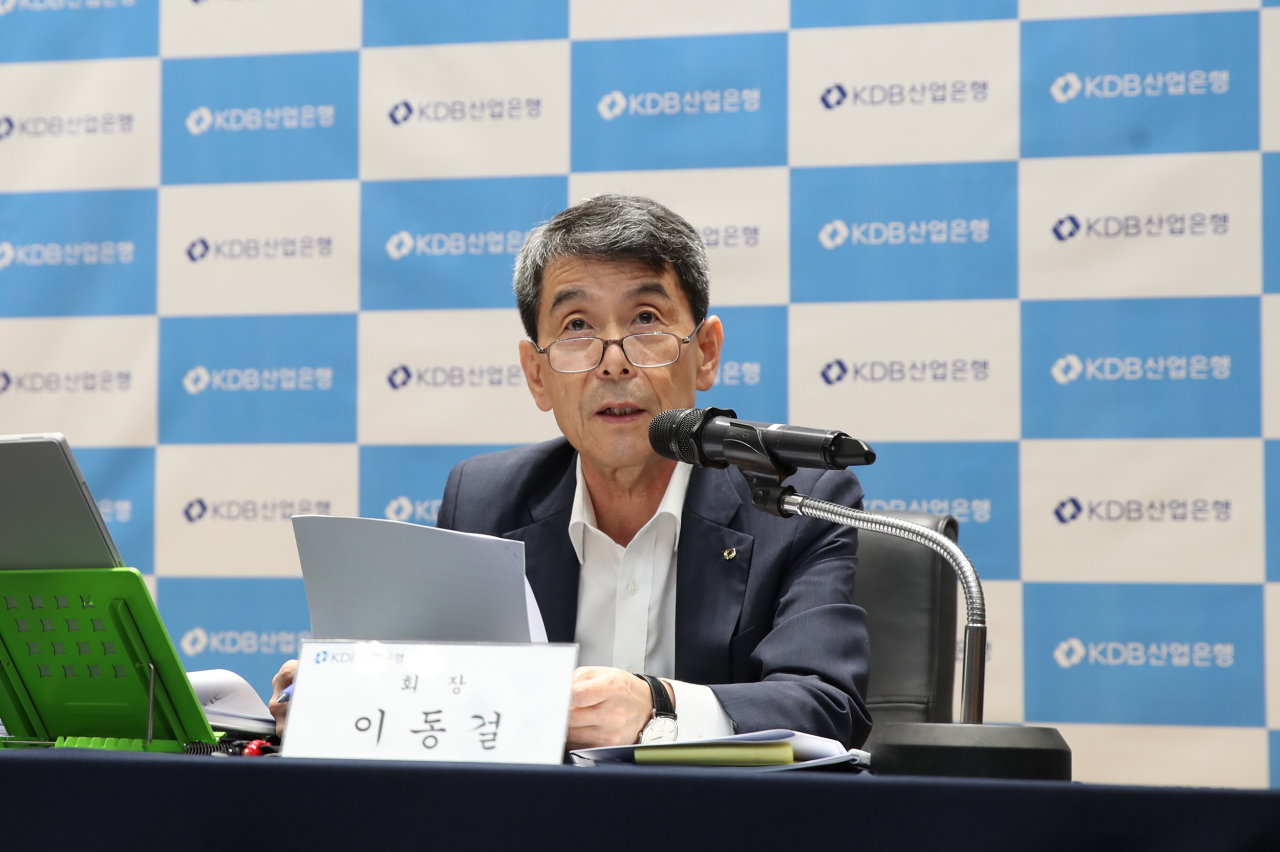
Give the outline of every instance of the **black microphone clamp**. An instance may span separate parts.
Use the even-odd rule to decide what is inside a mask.
[[[752,503],[759,509],[785,518],[794,514],[783,508],[783,498],[795,493],[793,488],[780,484],[799,468],[843,469],[851,465],[865,465],[875,462],[875,451],[865,443],[842,432],[739,420],[733,409],[695,409],[666,410],[653,418],[649,431],[650,444],[659,455],[701,467],[726,468],[730,463],[741,470],[752,489]]]

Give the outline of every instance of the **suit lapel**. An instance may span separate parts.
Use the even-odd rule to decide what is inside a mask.
[[[573,463],[577,456],[570,454],[570,463],[560,481],[543,496],[532,501],[529,508],[530,525],[503,534],[503,538],[522,541],[525,545],[526,575],[536,598],[551,642],[573,642],[575,637],[580,566],[568,533],[568,529],[576,483]]]
[[[697,683],[721,683],[729,681],[729,658],[727,650],[742,611],[753,552],[754,538],[728,526],[743,505],[742,500],[731,487],[725,471],[694,468],[682,515],[677,564],[676,625],[676,679]]]

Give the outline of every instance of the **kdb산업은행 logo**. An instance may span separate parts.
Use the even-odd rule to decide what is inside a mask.
[[[989,81],[985,80],[969,81],[943,81],[902,83],[892,82],[888,83],[880,82],[834,83],[824,88],[818,98],[825,110],[846,109],[864,107],[933,106],[949,104],[982,104],[988,100],[990,89]]]
[[[1134,667],[1145,666],[1195,669],[1200,668],[1231,668],[1235,662],[1235,643],[1199,641],[1146,642],[1128,641],[1085,641],[1077,637],[1069,637],[1058,644],[1051,655],[1059,668],[1070,669],[1080,665],[1114,667],[1123,666]]]
[[[437,522],[438,514],[442,501],[441,499],[430,499],[418,500],[405,495],[401,495],[390,500],[384,510],[384,517],[391,520],[433,525]]]
[[[206,653],[251,654],[295,654],[304,640],[311,638],[309,632],[275,631],[266,632],[231,630],[212,630],[197,626],[186,631],[179,642],[183,654],[190,657]]]
[[[411,367],[405,363],[391,368],[386,375],[386,381],[392,390],[399,391],[410,387],[435,389],[454,388],[492,389],[524,386],[524,374],[519,364],[497,365],[467,365]]]
[[[181,513],[188,523],[194,524],[204,522],[227,522],[288,521],[295,515],[317,514],[330,515],[331,499],[207,499],[197,496],[184,504]]]
[[[417,122],[424,122],[433,124],[462,122],[505,123],[538,120],[542,117],[542,97],[516,96],[495,97],[418,101],[405,100],[394,103],[386,113],[391,124],[398,127]]]
[[[1102,99],[1146,97],[1171,97],[1227,94],[1230,87],[1230,71],[1225,69],[1207,71],[1202,70],[1112,74],[1102,74],[1082,77],[1073,71],[1058,76],[1049,87],[1049,96],[1059,104],[1065,104],[1079,97]]]
[[[15,243],[0,240],[0,271],[9,267],[53,267],[60,266],[133,264],[136,251],[134,241],[99,241]]]
[[[196,107],[189,112],[184,122],[188,134],[199,137],[209,132],[234,132],[283,131],[332,128],[336,121],[336,107],[331,104],[306,104],[282,106],[215,109],[205,106]]]
[[[992,504],[991,499],[977,498],[914,498],[910,500],[893,498],[889,499],[870,499],[865,502],[865,508],[870,511],[917,512],[944,515],[951,515],[961,522],[987,523],[991,520]]]
[[[1053,514],[1059,524],[1086,523],[1131,523],[1140,522],[1163,523],[1186,523],[1230,522],[1232,515],[1232,500],[1228,498],[1193,497],[1123,498],[1082,498],[1071,496],[1060,501],[1053,509]]]
[[[207,239],[203,237],[197,237],[188,244],[184,252],[190,262],[199,263],[203,261],[234,260],[259,260],[327,258],[333,255],[333,238],[329,236],[298,236]]]
[[[1050,368],[1050,375],[1058,385],[1068,385],[1082,378],[1086,381],[1140,381],[1225,380],[1231,377],[1231,355],[1189,355],[1110,356],[1082,358],[1072,352],[1057,359]]]
[[[80,137],[93,138],[113,136],[132,133],[134,128],[134,117],[132,113],[103,112],[61,115],[42,115],[24,116],[6,115],[0,116],[0,141],[13,138],[38,139]]]
[[[1054,222],[1050,232],[1058,242],[1066,242],[1079,238],[1089,240],[1135,239],[1140,238],[1224,236],[1229,232],[1230,217],[1228,213],[1191,212],[1162,214],[1086,216],[1066,215]]]
[[[393,260],[400,260],[413,255],[440,257],[444,256],[517,254],[526,237],[526,232],[512,229],[505,231],[493,230],[485,231],[415,234],[407,230],[398,231],[390,236],[384,245],[387,255]]]
[[[615,90],[605,93],[597,102],[597,111],[602,120],[611,121],[624,116],[638,116],[647,117],[684,114],[731,114],[741,112],[758,112],[761,108],[761,91],[757,88],[728,88],[697,90],[631,93]]]
[[[334,372],[332,367],[317,367],[241,368],[211,369],[203,365],[198,365],[188,370],[182,381],[185,392],[194,396],[206,391],[225,392],[327,391],[333,388]]]
[[[985,382],[991,377],[991,360],[986,358],[924,359],[910,361],[896,360],[884,361],[835,358],[827,363],[819,370],[819,376],[826,385],[873,383],[890,383]]]
[[[943,220],[846,222],[837,218],[823,225],[817,233],[817,239],[824,249],[831,250],[847,244],[851,247],[857,246],[904,245],[986,243],[990,237],[990,221],[984,218]]]
[[[125,370],[27,371],[0,369],[0,394],[108,394],[128,393],[133,387],[133,371]]]

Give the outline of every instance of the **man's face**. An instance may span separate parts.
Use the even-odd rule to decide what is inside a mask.
[[[547,354],[539,354],[529,341],[521,341],[520,354],[528,385],[540,409],[553,411],[561,431],[584,458],[608,470],[643,465],[656,459],[646,435],[651,419],[662,410],[694,407],[697,390],[709,390],[717,370],[723,334],[718,318],[708,317],[692,342],[682,345],[679,359],[664,368],[637,368],[630,363],[619,345],[609,345],[596,369],[581,373],[562,373],[551,370]],[[538,321],[538,344],[542,347],[562,338],[593,337],[611,340],[638,333],[664,331],[684,338],[692,333],[695,325],[690,305],[672,268],[658,274],[639,262],[558,257],[544,269]]]

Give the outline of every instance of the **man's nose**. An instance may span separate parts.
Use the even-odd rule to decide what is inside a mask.
[[[629,375],[633,369],[623,350],[621,340],[605,342],[605,348],[601,362],[596,371],[601,375],[616,376]]]

